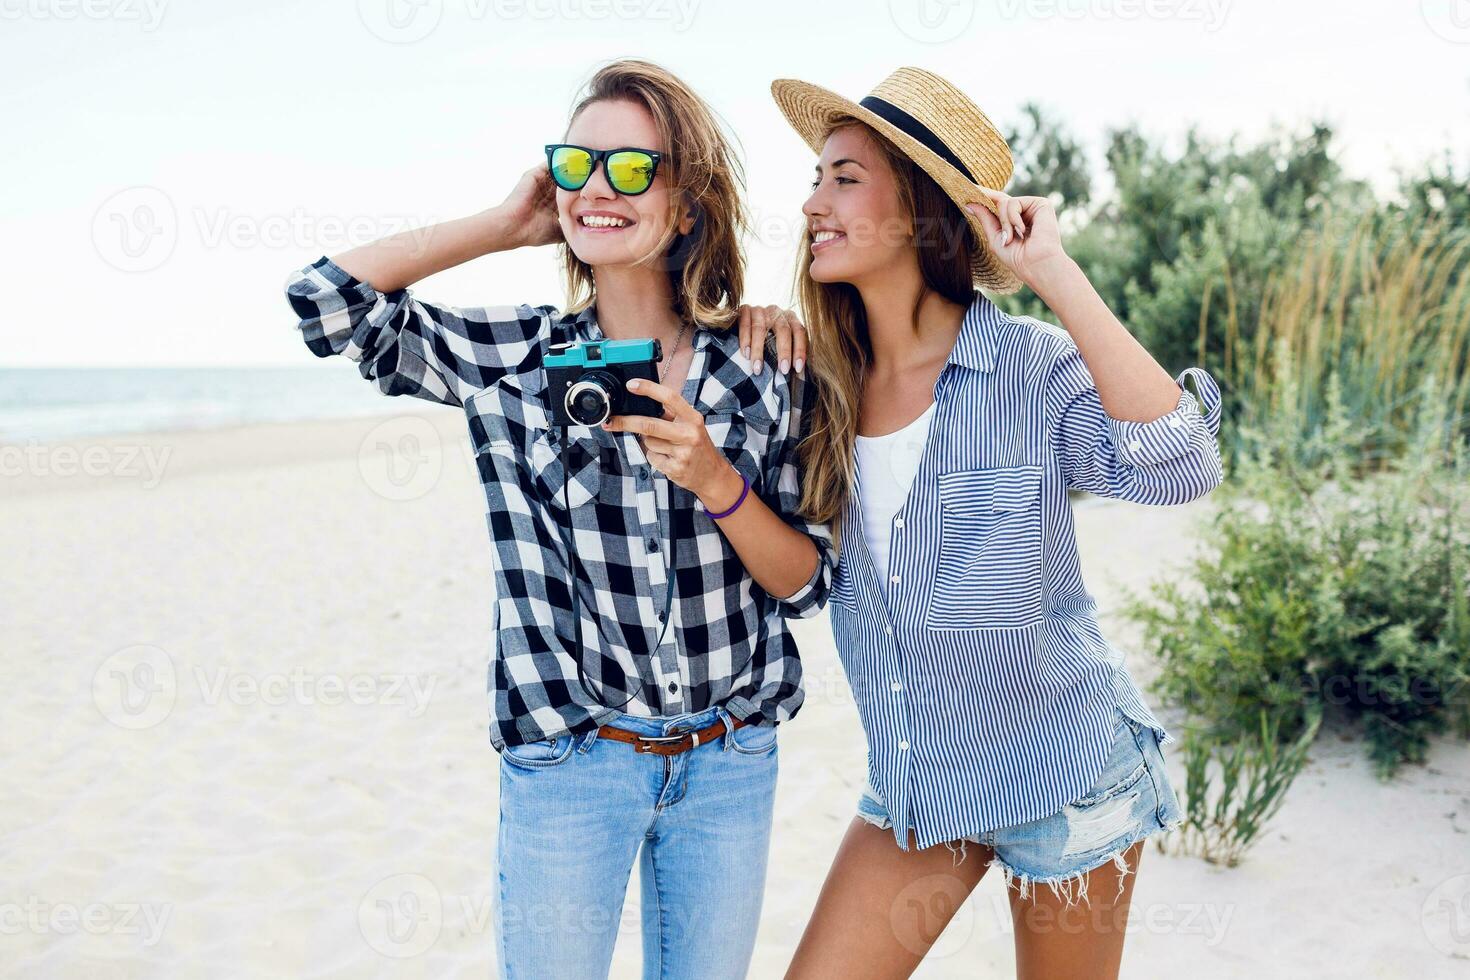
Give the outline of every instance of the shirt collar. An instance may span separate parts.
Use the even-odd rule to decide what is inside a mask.
[[[999,330],[1008,317],[977,289],[973,299],[964,316],[957,340],[947,362],[990,373],[994,369]]]
[[[574,337],[580,340],[601,340],[605,338],[597,319],[594,305],[590,305],[573,315]],[[704,325],[695,323],[692,342],[695,350],[702,350],[713,340],[713,332]]]

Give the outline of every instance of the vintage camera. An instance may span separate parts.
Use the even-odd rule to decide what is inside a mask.
[[[664,406],[655,399],[631,393],[626,388],[627,381],[636,378],[657,382],[656,364],[662,361],[661,343],[655,339],[636,340],[606,340],[553,345],[544,361],[552,425],[562,427],[572,425],[597,426],[613,415],[638,415],[663,418]]]

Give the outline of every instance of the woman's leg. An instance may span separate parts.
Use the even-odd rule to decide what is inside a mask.
[[[1134,880],[1145,842],[1141,839],[1122,853],[1131,872],[1126,874],[1111,860],[1086,875],[1087,902],[1068,902],[1054,890],[1045,886],[1032,888],[1026,899],[1019,898],[1020,889],[1014,882],[1008,890],[1014,926],[1017,980],[1052,980],[1061,976],[1074,980],[1114,980],[1118,977]]]
[[[726,733],[717,741],[665,759],[666,787],[644,841],[640,867],[645,980],[740,980],[748,975],[762,908],[779,764],[778,728],[750,725]],[[698,728],[714,720],[707,713],[681,727]],[[715,714],[728,720],[721,708]]]
[[[954,851],[943,845],[916,850],[911,833],[909,851],[898,849],[891,833],[855,816],[843,840],[787,974],[787,978],[908,978],[982,877],[994,852],[974,842],[966,842],[964,858],[956,863]]]

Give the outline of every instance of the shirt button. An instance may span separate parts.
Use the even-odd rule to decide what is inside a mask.
[[[890,577],[891,584],[899,584],[901,580],[898,575],[894,575]]]
[[[1143,450],[1143,444],[1138,440],[1134,440],[1129,443],[1129,450],[1136,452]]]
[[[651,551],[658,551],[658,543],[657,539],[649,539],[648,544],[648,549]]]
[[[677,693],[678,687],[677,683],[671,681],[669,684],[669,689],[670,693]]]
[[[1172,428],[1180,428],[1183,424],[1181,420],[1177,417],[1170,417],[1167,424]]]
[[[886,633],[891,636],[895,632],[891,626],[886,626],[885,629]]]
[[[909,749],[910,743],[906,740],[901,740],[898,744],[898,748],[905,751]]]
[[[647,480],[648,478],[648,470],[645,466],[639,469],[639,475],[640,479]]]
[[[897,517],[894,522],[894,527],[901,529],[904,525],[903,518]]]
[[[902,688],[901,682],[895,681],[891,683],[891,689],[896,692],[900,691]]]

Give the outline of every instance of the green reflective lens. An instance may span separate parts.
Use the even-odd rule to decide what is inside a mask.
[[[619,151],[608,156],[604,162],[610,185],[619,193],[637,194],[647,190],[652,180],[654,169],[654,161],[649,154],[639,151]]]
[[[555,182],[565,190],[578,190],[586,183],[592,172],[592,156],[585,150],[576,147],[562,146],[553,150],[550,162],[550,172]]]

